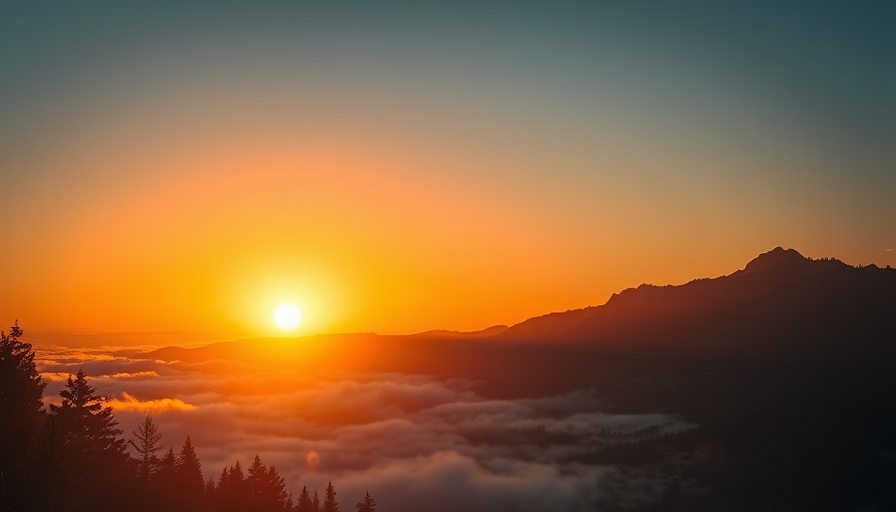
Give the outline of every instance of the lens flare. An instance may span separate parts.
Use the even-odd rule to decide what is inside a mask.
[[[306,455],[306,460],[307,466],[311,469],[316,469],[320,462],[318,452],[311,450]]]

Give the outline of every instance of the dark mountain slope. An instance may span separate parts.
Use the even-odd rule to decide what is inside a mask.
[[[644,285],[615,294],[605,305],[538,317],[513,326],[497,337],[506,340],[585,343],[620,350],[688,350],[696,348],[715,351],[754,352],[761,350],[786,351],[801,348],[811,351],[832,349],[837,340],[863,333],[873,335],[892,324],[896,303],[896,270],[852,267],[837,260],[810,260],[791,249],[785,250],[780,247],[761,255],[733,274],[711,279],[700,279],[678,286]],[[818,340],[819,345],[812,348],[810,338]]]
[[[509,328],[495,337],[499,339],[514,341],[543,341],[559,337],[572,330],[591,316],[598,307],[589,307],[585,308],[552,313],[528,319]]]
[[[788,354],[804,356],[853,352],[875,340],[885,342],[884,334],[892,331],[896,315],[896,272],[877,269],[819,265],[810,262],[788,274],[778,267],[770,267],[756,272],[756,277],[749,273],[737,274],[706,282],[694,282],[680,287],[640,289],[611,301],[574,329],[563,334],[564,339],[608,345],[680,350],[698,349],[731,354],[778,355]]]

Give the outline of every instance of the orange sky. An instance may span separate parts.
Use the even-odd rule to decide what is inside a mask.
[[[513,22],[557,36],[538,40],[521,33],[472,28],[465,43],[424,16],[422,27],[364,25],[342,39],[324,30],[300,32],[270,16],[224,18],[197,31],[168,19],[127,18],[141,29],[126,33],[94,18],[95,39],[77,37],[81,29],[49,34],[43,25],[15,36],[30,50],[8,61],[4,121],[0,122],[0,153],[5,207],[0,224],[6,245],[0,256],[0,312],[7,325],[17,318],[29,332],[213,332],[223,338],[276,334],[270,313],[280,301],[295,301],[305,312],[298,334],[345,331],[407,333],[438,328],[473,330],[549,312],[600,304],[614,292],[642,283],[671,284],[733,272],[759,253],[780,245],[813,257],[838,257],[852,264],[896,264],[894,176],[884,170],[892,151],[872,140],[829,142],[839,128],[778,83],[773,68],[758,71],[725,54],[740,44],[698,46],[676,54],[682,41],[660,31],[644,40],[608,32],[600,37],[638,42],[637,47],[576,40],[578,25],[541,26],[538,15]]]
[[[250,127],[247,134],[233,134],[242,121],[233,119],[229,125],[181,127],[182,135],[150,133],[146,142],[126,140],[91,142],[78,133],[67,146],[38,159],[43,166],[71,168],[71,175],[39,186],[18,201],[16,212],[24,222],[12,226],[18,250],[6,255],[4,282],[17,292],[1,296],[0,309],[34,330],[117,331],[225,331],[237,336],[275,333],[269,314],[280,301],[294,301],[306,314],[299,333],[346,331],[413,332],[436,328],[472,330],[499,323],[515,323],[533,315],[603,303],[611,293],[644,282],[666,284],[735,271],[757,254],[778,245],[793,246],[810,256],[851,256],[854,263],[869,262],[875,255],[830,247],[794,203],[796,217],[779,224],[777,210],[734,193],[720,197],[695,197],[681,189],[702,184],[650,183],[650,157],[634,155],[631,176],[602,178],[623,183],[595,184],[585,192],[557,183],[488,183],[475,174],[457,176],[451,169],[524,166],[530,154],[459,155],[426,141],[408,146],[391,133],[346,134],[335,129],[288,141],[290,128]],[[596,169],[625,155],[582,155]],[[768,202],[784,201],[770,188]],[[191,129],[203,136],[192,142]]]

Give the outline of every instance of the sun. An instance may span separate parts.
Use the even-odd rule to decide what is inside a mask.
[[[290,303],[282,303],[275,308],[273,315],[274,320],[278,327],[285,330],[293,329],[295,327],[301,322],[303,314],[300,308],[294,304]]]

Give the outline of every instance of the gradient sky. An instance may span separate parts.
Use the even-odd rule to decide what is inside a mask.
[[[535,315],[603,303],[613,292],[645,282],[668,285],[729,273],[774,246],[792,247],[809,257],[836,257],[852,264],[896,265],[896,5],[891,2],[587,2],[345,2],[209,3],[155,2],[21,2],[0,4],[0,181],[3,193],[0,311],[6,326],[16,318],[30,332],[214,332],[226,337],[273,334],[270,312],[279,301],[292,300],[306,311],[299,333],[346,331],[413,332],[436,328],[470,330],[518,322]]]

